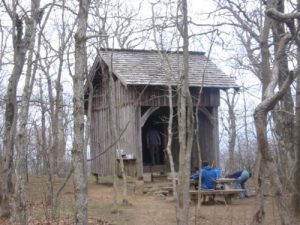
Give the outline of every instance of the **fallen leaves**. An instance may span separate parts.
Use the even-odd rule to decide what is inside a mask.
[[[28,225],[71,225],[75,224],[74,220],[72,219],[62,219],[53,221],[49,220],[33,220],[28,223]],[[88,222],[89,225],[111,225],[108,222],[97,219],[89,219]]]
[[[30,218],[29,217],[28,225],[74,225],[75,223],[73,219],[69,219],[51,220],[38,220]],[[100,219],[95,219],[91,218],[89,219],[88,220],[88,224],[91,225],[112,225],[108,222],[104,221]],[[0,224],[3,225],[11,225],[13,224],[8,221],[10,220],[0,220]],[[18,223],[14,223],[14,225],[18,225]]]

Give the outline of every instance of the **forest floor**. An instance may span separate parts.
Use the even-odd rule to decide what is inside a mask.
[[[133,188],[128,188],[128,198],[129,204],[122,204],[122,183],[120,180],[117,195],[118,207],[113,207],[113,188],[105,182],[101,184],[96,184],[95,180],[91,178],[88,186],[89,197],[88,201],[89,221],[89,225],[172,225],[176,225],[175,208],[175,203],[172,196],[166,196],[154,193],[162,186],[170,184],[162,181],[153,183],[145,183],[145,186],[149,192],[143,195],[134,194]],[[216,204],[202,205],[198,211],[195,203],[191,203],[190,214],[190,225],[246,225],[250,223],[254,214],[256,202],[254,196],[243,199],[233,199],[232,205],[225,205],[223,199],[217,199]],[[46,220],[49,211],[44,203],[46,190],[46,180],[43,178],[30,178],[27,186],[28,196],[28,205],[29,225],[49,225],[53,224],[62,225],[66,225],[73,224],[74,206],[72,180],[69,181],[59,197],[60,202],[58,213],[60,219],[54,221]],[[265,197],[266,224],[275,225],[279,225],[280,221],[274,198],[269,195]],[[58,189],[63,181],[58,178],[54,188]],[[0,224],[12,224],[7,221],[0,220]]]

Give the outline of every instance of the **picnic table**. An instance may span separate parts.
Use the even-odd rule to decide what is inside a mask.
[[[216,184],[216,189],[226,190],[229,189],[234,189],[233,184],[236,180],[237,179],[231,178],[220,178],[214,181]],[[198,181],[194,180],[190,180],[190,182],[191,186],[197,187],[196,186],[198,183]]]
[[[238,194],[242,193],[246,190],[240,189],[236,189],[233,187],[233,183],[237,180],[233,178],[220,178],[216,180],[215,181],[216,185],[216,189],[212,189],[196,190],[190,190],[190,194],[191,200],[197,201],[198,199],[198,194],[200,193],[203,198],[205,199],[206,196],[211,197],[209,198],[214,199],[215,196],[223,196],[226,204],[231,204],[232,202],[232,198]]]
[[[216,189],[220,189],[225,190],[233,189],[233,183],[237,181],[237,179],[233,178],[220,178],[216,180],[215,181],[216,185]]]
[[[216,180],[215,179],[216,185],[216,189],[212,189],[196,190],[191,190],[189,191],[190,195],[190,199],[193,201],[197,201],[198,199],[198,194],[200,193],[204,200],[206,196],[207,196],[213,199],[214,199],[215,196],[219,196],[224,197],[225,203],[228,204],[232,204],[232,198],[238,194],[242,193],[246,190],[240,189],[235,189],[233,183],[237,180],[233,178],[220,178]],[[173,190],[172,186],[165,186],[167,187],[162,187],[162,191],[164,191],[169,194],[173,194]],[[199,181],[191,180],[190,181],[191,186],[195,185]]]

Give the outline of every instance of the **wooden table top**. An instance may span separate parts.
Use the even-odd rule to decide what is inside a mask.
[[[220,178],[215,181],[217,183],[231,183],[237,180],[238,179],[232,178]]]

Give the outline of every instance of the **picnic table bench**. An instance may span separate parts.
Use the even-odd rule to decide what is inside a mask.
[[[236,189],[218,190],[209,189],[207,190],[200,190],[202,191],[196,190],[191,190],[189,191],[191,200],[193,201],[197,201],[198,199],[198,193],[200,193],[202,197],[208,196],[212,197],[217,196],[223,196],[226,204],[231,204],[232,202],[232,197],[233,197],[238,194],[244,192],[244,190],[242,189]]]

